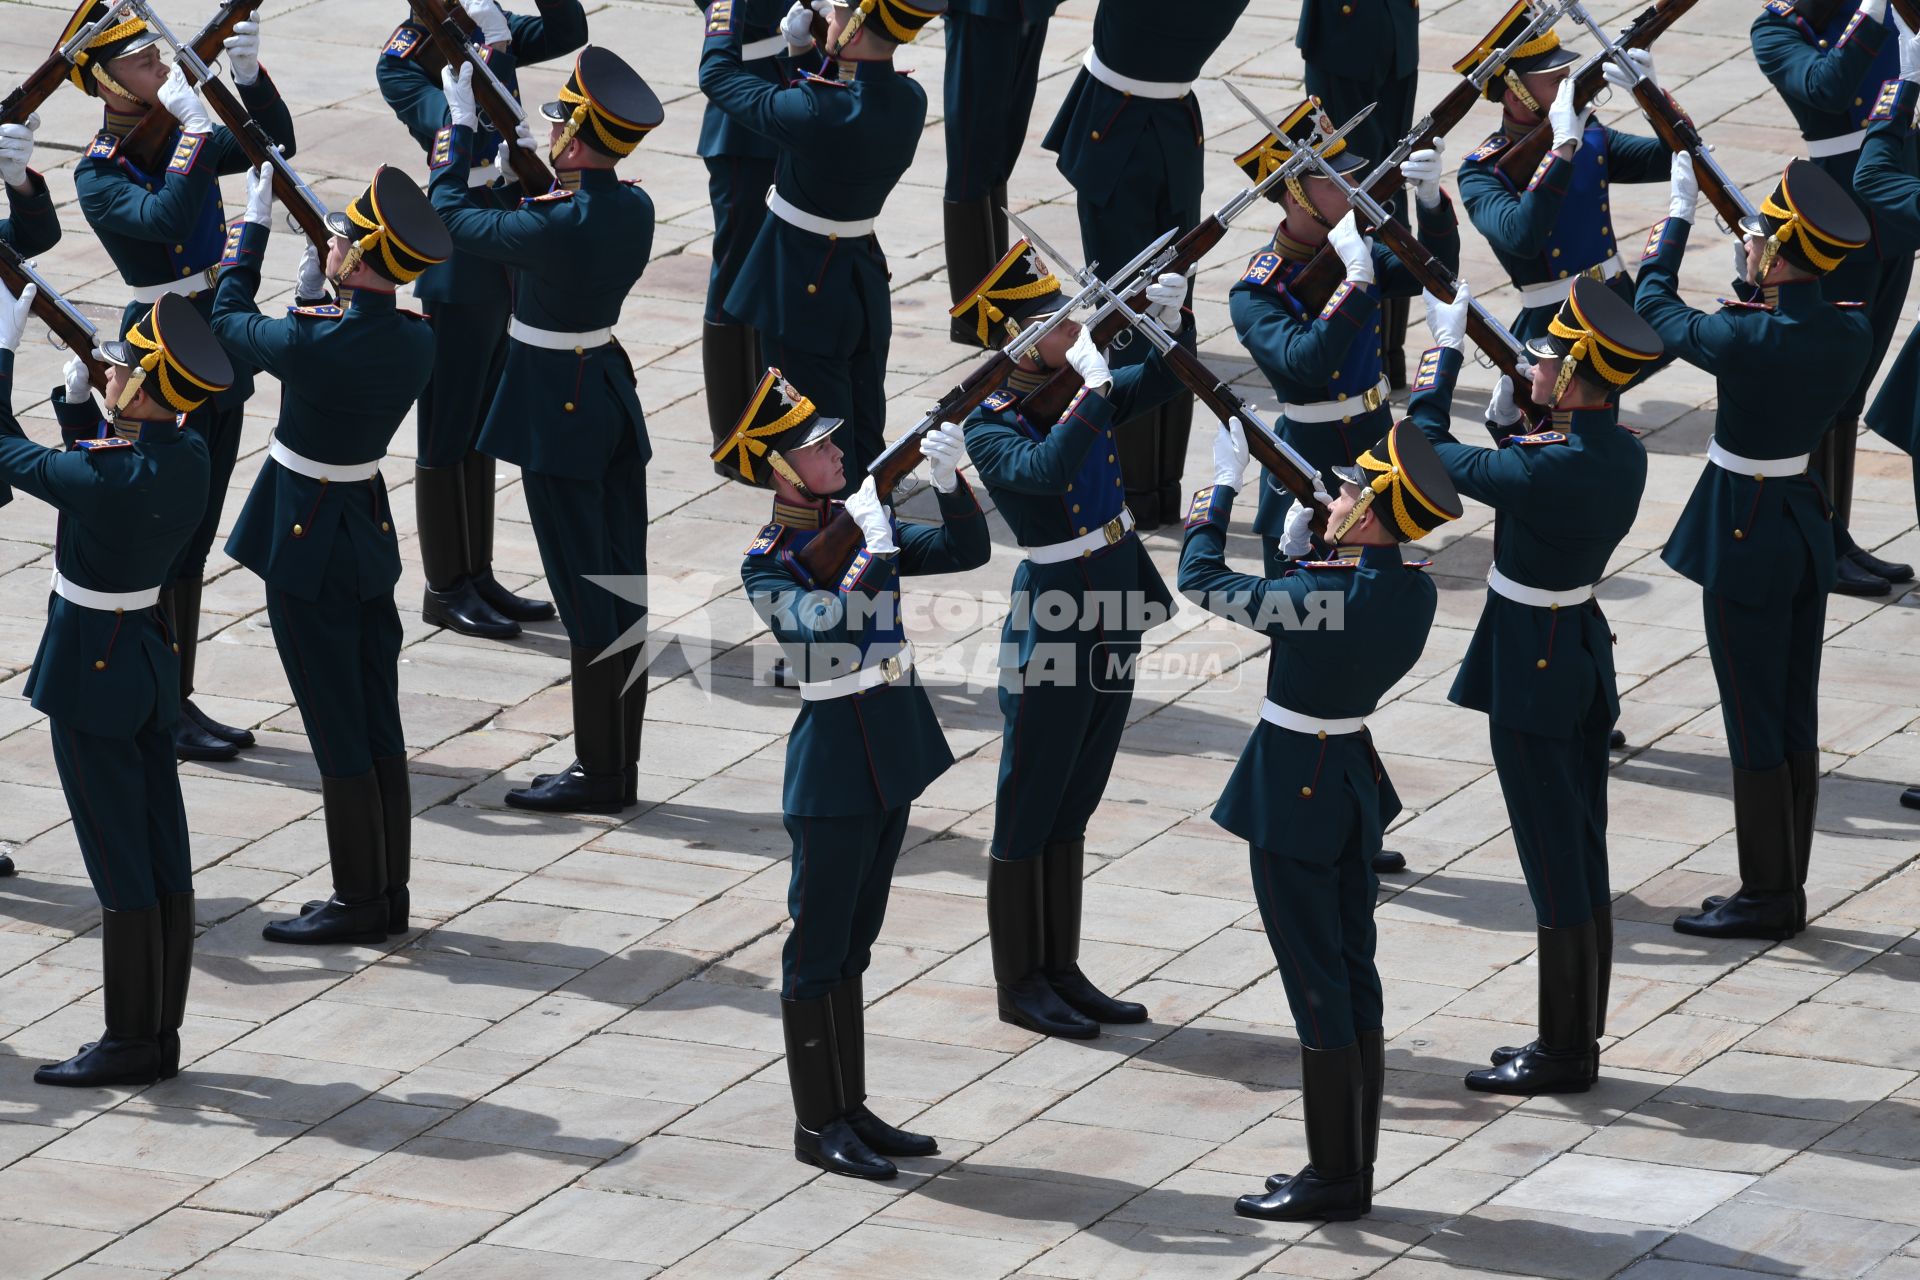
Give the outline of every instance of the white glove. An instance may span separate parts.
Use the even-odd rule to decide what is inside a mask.
[[[1182,325],[1182,312],[1188,296],[1188,278],[1183,274],[1170,272],[1161,275],[1146,287],[1145,293],[1149,304],[1149,314],[1170,332],[1177,333]]]
[[[1609,57],[1602,65],[1603,76],[1609,84],[1630,92],[1634,87],[1639,77],[1630,76],[1617,60]],[[1638,49],[1625,50],[1626,59],[1639,69],[1639,74],[1657,86],[1651,51]]]
[[[523,118],[517,122],[513,145],[538,154],[541,150],[541,144],[534,139],[529,121]]]
[[[1423,292],[1426,320],[1436,345],[1457,351],[1464,350],[1467,319],[1471,304],[1471,295],[1465,280],[1461,279],[1457,283],[1456,298],[1451,302],[1443,301],[1431,292]]]
[[[959,424],[946,422],[922,438],[921,451],[928,462],[931,482],[936,491],[943,494],[952,493],[957,489],[959,466],[966,456],[963,430]]]
[[[1694,169],[1693,158],[1690,152],[1680,152],[1673,155],[1671,162],[1669,217],[1678,218],[1689,223],[1694,222],[1699,196],[1699,188]]]
[[[1884,24],[1888,19],[1890,0],[1863,0],[1858,9],[1861,15],[1871,20]]]
[[[511,42],[511,31],[506,17],[496,0],[461,0],[461,6],[473,20],[484,42],[492,46],[506,45]]]
[[[248,194],[242,221],[264,227],[270,227],[274,196],[272,184],[273,169],[265,164],[248,169]]]
[[[177,63],[157,93],[160,103],[179,123],[182,133],[203,135],[211,132],[213,126],[206,109],[193,85],[188,82],[184,71]]]
[[[1898,47],[1901,80],[1911,82],[1920,82],[1920,33],[1900,35]]]
[[[1068,365],[1080,376],[1085,387],[1101,394],[1112,385],[1113,377],[1109,365],[1094,341],[1091,327],[1083,327],[1079,336],[1066,354]]]
[[[1311,548],[1312,538],[1311,526],[1314,514],[1313,507],[1296,502],[1287,515],[1279,548],[1280,554],[1287,559],[1300,559],[1307,555]]]
[[[875,479],[870,474],[860,488],[845,503],[846,512],[854,518],[862,532],[866,550],[877,556],[896,554],[898,549],[894,539],[891,518],[887,507],[878,497]]]
[[[1345,279],[1362,285],[1375,283],[1372,243],[1359,232],[1355,213],[1351,211],[1332,228],[1327,241],[1345,267]]]
[[[296,297],[304,302],[327,296],[328,284],[318,249],[310,240],[305,249],[296,281]]]
[[[1549,121],[1552,132],[1551,149],[1557,150],[1571,142],[1577,151],[1584,134],[1590,110],[1576,106],[1575,77],[1569,76],[1561,85],[1549,110]]]
[[[815,43],[812,30],[813,10],[807,5],[796,1],[781,20],[780,29],[791,55],[799,55],[811,49]]]
[[[0,283],[0,350],[17,351],[23,336],[27,318],[32,313],[32,303],[37,293],[37,286],[29,284],[17,298],[4,285]]]
[[[1441,179],[1444,167],[1444,140],[1436,138],[1432,147],[1412,151],[1401,164],[1402,177],[1415,185],[1416,198],[1422,207],[1432,209],[1438,206],[1442,196]]]
[[[34,146],[34,131],[39,127],[39,116],[35,113],[29,116],[25,124],[12,124],[0,125],[0,181],[15,188],[26,188],[28,181],[28,166]]]
[[[259,74],[259,23],[246,19],[235,24],[234,33],[223,41],[231,76],[236,86],[249,86],[257,81]]]
[[[457,73],[450,65],[441,69],[441,81],[448,111],[449,125],[456,127],[463,125],[471,129],[478,126],[478,115],[472,88],[473,69],[471,63],[462,63]]]
[[[1237,490],[1242,488],[1251,457],[1241,421],[1236,415],[1220,426],[1214,445],[1214,471],[1213,484]]]
[[[71,405],[85,403],[91,395],[91,385],[88,365],[82,357],[76,354],[69,357],[63,368],[65,402]]]
[[[1515,385],[1511,378],[1503,374],[1496,382],[1490,402],[1488,416],[1491,423],[1502,428],[1509,428],[1519,423],[1524,415],[1517,402]]]

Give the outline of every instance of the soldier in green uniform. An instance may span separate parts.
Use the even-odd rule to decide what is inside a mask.
[[[1495,508],[1494,553],[1483,612],[1449,696],[1454,703],[1488,714],[1491,750],[1536,916],[1539,1037],[1525,1047],[1496,1050],[1492,1068],[1468,1073],[1468,1088],[1493,1093],[1585,1092],[1595,1082],[1614,952],[1606,830],[1609,734],[1619,712],[1610,627],[1593,590],[1636,516],[1647,473],[1646,449],[1619,422],[1617,399],[1625,386],[1659,360],[1662,342],[1626,302],[1600,281],[1581,278],[1543,336],[1532,341],[1534,400],[1550,408],[1550,421],[1523,425],[1510,379],[1497,384],[1488,423],[1497,448],[1464,445],[1451,434],[1450,403],[1464,355],[1468,292],[1464,284],[1452,304],[1427,295],[1425,315],[1437,341],[1417,370],[1412,421],[1426,433],[1459,492]]]
[[[890,192],[912,163],[926,116],[926,91],[892,65],[895,52],[945,9],[947,0],[862,0],[855,6],[841,0],[830,8],[825,68],[782,88],[754,71],[744,62],[745,12],[735,1],[710,8],[699,84],[710,100],[736,122],[772,140],[779,152],[774,188],[766,194],[768,212],[724,303],[729,315],[758,329],[765,358],[806,389],[824,413],[848,422],[847,474],[854,483],[884,448],[885,382],[892,330],[888,265],[873,226]]]
[[[1904,254],[1920,249],[1920,133],[1915,126],[1916,107],[1920,105],[1920,35],[1901,35],[1898,43],[1900,79],[1888,81],[1879,93],[1854,177],[1854,191],[1873,219],[1877,244]],[[1866,416],[1868,426],[1916,458],[1913,480],[1916,508],[1920,510],[1920,343],[1910,334]],[[1906,788],[1899,800],[1904,807],[1920,809],[1920,786]]]
[[[60,240],[62,232],[45,179],[29,167],[40,119],[35,113],[25,123],[0,125],[0,185],[4,185],[9,216],[0,220],[0,239],[11,245],[24,257],[31,257],[52,248]]]
[[[756,330],[726,311],[726,300],[766,217],[765,192],[774,184],[778,148],[772,139],[740,123],[710,99],[704,111],[697,151],[706,166],[713,221],[712,266],[708,281],[702,336],[702,363],[711,436],[716,449],[736,424],[765,367]],[[775,88],[784,87],[792,63],[779,0],[719,0],[742,27],[741,66]],[[812,9],[796,2],[785,18],[798,11],[803,46],[810,48]],[[710,21],[715,0],[694,0]]]
[[[801,705],[787,746],[782,810],[793,847],[788,905],[793,925],[783,949],[781,1014],[796,1121],[794,1140],[796,1158],[843,1176],[887,1180],[897,1172],[889,1157],[932,1155],[934,1139],[901,1131],[879,1119],[866,1105],[862,978],[882,924],[892,874],[914,799],[953,762],[901,627],[900,580],[906,576],[963,572],[986,564],[991,548],[984,514],[957,469],[964,453],[960,429],[948,423],[922,441],[943,521],[939,526],[896,520],[868,478],[843,506],[824,497],[844,487],[844,460],[830,436],[841,424],[820,414],[811,401],[774,369],[765,375],[739,424],[713,456],[745,481],[773,489],[773,518],[747,548],[741,574],[749,599],[778,639],[800,680]],[[860,524],[863,545],[837,577],[817,578],[800,559],[809,543],[843,509]]]
[[[1748,278],[1759,287],[1751,302],[1724,302],[1716,313],[1696,311],[1679,298],[1677,280],[1699,195],[1690,164],[1680,157],[1673,168],[1669,216],[1652,230],[1641,269],[1636,306],[1673,353],[1716,376],[1718,407],[1708,462],[1662,554],[1666,564],[1703,587],[1704,621],[1731,756],[1740,890],[1674,922],[1678,932],[1719,937],[1789,938],[1805,927],[1805,892],[1818,797],[1818,680],[1826,597],[1834,581],[1833,511],[1818,475],[1809,471],[1810,454],[1856,385],[1871,350],[1871,321],[1864,308],[1831,302],[1821,279],[1870,241],[1869,221],[1839,182],[1808,160],[1793,160],[1752,224],[1745,227]],[[1781,377],[1782,369],[1801,369],[1803,376]]]
[[[1344,122],[1370,103],[1376,108],[1345,140],[1360,156],[1385,157],[1413,128],[1419,64],[1419,0],[1305,0],[1294,41],[1304,63],[1306,93],[1318,99],[1335,122]],[[1392,388],[1406,387],[1405,340],[1410,298],[1396,295],[1383,301],[1385,370]],[[1385,202],[1398,213],[1399,199]]]
[[[1503,124],[1463,160],[1456,178],[1470,221],[1483,235],[1520,295],[1522,309],[1512,329],[1524,341],[1541,336],[1566,300],[1574,279],[1585,277],[1605,282],[1630,301],[1634,284],[1619,253],[1610,213],[1610,188],[1616,184],[1666,181],[1671,154],[1659,140],[1615,131],[1575,104],[1572,69],[1579,56],[1550,28],[1522,46],[1487,83],[1486,95],[1502,105]],[[1552,128],[1552,147],[1523,188],[1499,167],[1510,146],[1531,132],[1544,118]],[[1524,9],[1479,45],[1459,66],[1465,73],[1514,40],[1533,17]],[[1625,81],[1624,73],[1610,61],[1604,69],[1611,82]],[[1651,58],[1636,50],[1631,55],[1651,75]]]
[[[1202,217],[1204,125],[1193,87],[1208,59],[1226,42],[1249,0],[1190,0],[1172,9],[1157,0],[1100,0],[1094,19],[1092,44],[1042,145],[1059,156],[1057,168],[1074,186],[1085,261],[1091,266],[1115,271],[1172,226],[1184,234]],[[1152,529],[1180,518],[1182,474],[1192,421],[1193,399],[1183,392],[1118,431],[1127,502],[1142,528]],[[1144,358],[1146,343],[1136,341],[1119,360],[1123,364]],[[1191,326],[1180,336],[1192,342]]]
[[[1195,492],[1178,576],[1181,592],[1216,614],[1261,632],[1271,641],[1266,695],[1256,727],[1212,816],[1217,825],[1248,841],[1254,891],[1300,1039],[1304,1116],[1310,1163],[1299,1174],[1269,1177],[1266,1192],[1239,1197],[1237,1215],[1274,1220],[1350,1220],[1369,1212],[1384,1081],[1383,996],[1375,961],[1374,903],[1379,885],[1369,860],[1401,806],[1364,723],[1382,696],[1410,670],[1421,654],[1437,609],[1437,590],[1420,565],[1406,562],[1401,546],[1460,516],[1460,503],[1436,455],[1416,428],[1403,423],[1341,473],[1326,521],[1331,556],[1295,563],[1276,578],[1235,573],[1224,559],[1232,506],[1250,461],[1238,419],[1216,441],[1213,483]],[[1289,518],[1285,550],[1294,557],[1309,553],[1312,509],[1302,505]]]
[[[397,691],[402,629],[392,591],[402,571],[391,506],[378,466],[434,368],[435,333],[421,318],[396,310],[395,290],[451,255],[451,237],[424,194],[400,170],[382,167],[364,194],[327,220],[333,235],[324,271],[339,290],[339,302],[292,306],[285,317],[267,318],[256,306],[273,196],[269,172],[253,173],[246,212],[230,237],[215,300],[213,328],[231,354],[277,377],[283,388],[280,416],[264,463],[227,544],[228,554],[263,578],[272,633],[319,769],[334,894],[301,918],[266,925],[267,940],[291,943],[378,942],[408,929],[411,797]]]
[[[470,635],[504,639],[519,635],[522,623],[553,618],[551,603],[517,596],[497,580],[493,568],[496,465],[493,459],[475,448],[481,426],[497,391],[507,353],[507,330],[512,310],[511,275],[508,266],[465,251],[427,270],[412,286],[436,336],[434,373],[419,404],[414,499],[419,547],[426,583],[421,615],[426,622]],[[497,80],[517,94],[517,68],[571,54],[585,43],[589,31],[581,0],[538,0],[535,15],[503,13],[496,0],[464,0],[460,6],[476,24],[475,42]],[[376,76],[383,100],[429,154],[438,133],[449,121],[438,72],[443,63],[426,28],[411,17],[393,31],[378,60]],[[517,207],[519,192],[506,164],[505,143],[484,116],[477,123],[468,178],[477,204],[503,210]]]
[[[660,102],[642,78],[610,50],[590,45],[579,56],[558,100],[540,108],[551,127],[550,153],[558,180],[552,193],[523,200],[519,209],[499,210],[468,182],[476,122],[470,67],[442,71],[450,122],[435,142],[430,194],[460,249],[514,269],[514,314],[501,384],[481,433],[480,451],[518,465],[546,575],[571,646],[572,702],[578,759],[564,772],[542,776],[505,797],[513,807],[547,811],[616,813],[637,804],[637,772],[646,690],[637,647],[624,656],[603,654],[645,620],[644,607],[591,581],[592,576],[638,578],[645,573],[646,465],[652,454],[630,360],[611,334],[627,294],[647,267],[653,239],[654,205],[637,183],[622,183],[613,170],[664,117]]]
[[[195,929],[189,838],[173,749],[172,721],[179,713],[179,648],[159,598],[169,570],[203,517],[210,472],[206,443],[179,423],[234,377],[229,361],[193,305],[181,296],[165,295],[117,341],[103,342],[111,420],[103,422],[86,391],[85,370],[54,400],[70,450],[47,449],[26,437],[11,413],[13,360],[31,302],[0,289],[0,481],[49,503],[61,513],[47,626],[25,690],[34,707],[48,717],[49,739],[87,872],[101,903],[105,1033],[67,1061],[38,1068],[37,1083],[81,1087],[150,1083],[177,1074]]]
[[[1044,1034],[1084,1039],[1099,1035],[1100,1023],[1138,1023],[1149,1016],[1144,1005],[1114,999],[1093,986],[1078,965],[1087,824],[1099,806],[1126,723],[1141,632],[1170,615],[1171,596],[1137,535],[1122,488],[1115,426],[1181,386],[1158,356],[1112,372],[1088,331],[1068,321],[1041,340],[1038,358],[1022,353],[1008,389],[992,394],[965,422],[968,451],[999,512],[1026,553],[1011,583],[1013,605],[1000,636],[1004,664],[998,698],[1005,723],[986,896],[1000,1019]],[[1057,311],[1063,300],[1058,281],[1022,239],[953,312],[982,347],[1001,348],[1026,324]],[[1057,423],[1032,422],[1023,415],[1023,394],[1066,365],[1079,374],[1084,388]],[[1174,332],[1184,323],[1187,278],[1170,272],[1146,290],[1163,326]]]
[[[88,45],[89,59],[72,73],[75,83],[104,102],[105,123],[73,170],[79,206],[132,295],[121,320],[123,333],[162,295],[190,297],[203,316],[210,315],[215,274],[227,234],[217,178],[249,167],[240,142],[225,126],[216,127],[179,67],[169,72],[156,47],[157,34],[137,15],[97,34]],[[193,703],[203,574],[237,456],[252,371],[239,366],[231,385],[191,415],[185,427],[206,440],[213,470],[203,519],[172,573],[166,597],[181,646],[181,712],[174,729],[176,752],[183,760],[228,760],[254,741],[250,731],[215,721]],[[291,157],[295,141],[290,112],[259,63],[259,24],[246,20],[226,42],[227,64],[241,103]],[[149,171],[144,159],[121,153],[121,141],[156,103],[181,122],[162,152],[166,163]],[[109,6],[98,0],[76,12],[68,32],[105,15]]]
[[[1856,188],[1856,165],[1881,86],[1898,74],[1899,64],[1887,0],[1765,0],[1749,29],[1755,63],[1782,97],[1801,132],[1807,156],[1864,204],[1870,204]],[[1848,531],[1859,422],[1867,393],[1898,327],[1911,281],[1913,246],[1897,236],[1883,244],[1880,211],[1868,207],[1869,243],[1821,279],[1828,299],[1862,304],[1873,326],[1872,345],[1859,379],[1815,453],[1814,470],[1822,476],[1835,514],[1835,590],[1850,595],[1882,596],[1914,576],[1912,566],[1882,559],[1859,547]],[[1898,429],[1885,437],[1913,454],[1911,433]]]
[[[1060,0],[950,0],[945,23],[944,131],[946,150],[944,222],[947,269],[952,300],[958,306],[1009,250],[1008,184],[1024,144],[1034,102],[1048,25]],[[953,340],[965,346],[974,343],[972,326],[956,318],[952,328]]]

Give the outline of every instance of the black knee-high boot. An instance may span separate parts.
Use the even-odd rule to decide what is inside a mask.
[[[1673,926],[1677,932],[1696,936],[1735,937],[1784,940],[1797,934],[1804,909],[1798,901],[1795,797],[1790,764],[1784,763],[1766,770],[1733,769],[1733,790],[1741,887],[1733,896],[1710,900],[1699,914],[1678,917]],[[1812,811],[1807,814],[1810,844]]]
[[[491,456],[475,451],[468,453],[462,464],[463,488],[467,526],[467,572],[480,599],[498,615],[515,623],[539,622],[554,619],[557,610],[551,602],[517,595],[498,582],[493,572],[493,557],[496,503],[496,461]]]
[[[520,625],[496,612],[480,595],[469,571],[468,521],[465,468],[457,466],[432,468],[416,466],[413,489],[418,540],[425,578],[421,615],[425,623],[482,638],[507,639],[520,635]]]
[[[181,1057],[180,1029],[183,1025],[191,977],[195,927],[195,894],[189,892],[160,895],[162,968],[160,1015],[157,1040],[160,1059],[160,1079],[169,1079],[177,1075]]]
[[[1085,839],[1048,843],[1041,858],[1044,868],[1043,939],[1045,979],[1066,1004],[1085,1017],[1099,1023],[1129,1024],[1147,1021],[1148,1011],[1143,1004],[1118,1000],[1099,991],[1078,966],[1084,885]]]
[[[987,898],[991,950],[1000,1020],[1043,1034],[1073,1039],[1091,1039],[1099,1036],[1099,1025],[1066,1004],[1045,977],[1042,902],[1044,875],[1043,857],[1009,860],[990,857]]]
[[[1364,1066],[1361,1046],[1357,1043],[1330,1050],[1301,1049],[1304,1117],[1310,1162],[1297,1174],[1269,1180],[1269,1189],[1263,1194],[1240,1196],[1233,1209],[1238,1216],[1279,1221],[1321,1220],[1348,1221],[1362,1217],[1370,1208],[1367,1176]]]
[[[617,814],[626,807],[624,782],[625,726],[621,695],[627,668],[626,662],[613,658],[596,662],[596,650],[577,648],[572,649],[572,703],[578,758],[565,772],[537,777],[531,786],[509,791],[505,798],[509,806],[533,811]]]
[[[1526,1096],[1545,1093],[1583,1092],[1591,1088],[1597,1075],[1595,1066],[1599,969],[1596,923],[1591,919],[1571,928],[1537,928],[1539,1038],[1491,1067],[1467,1073],[1466,1086],[1473,1091]]]
[[[799,1000],[781,999],[781,1010],[788,1072],[796,1118],[794,1145],[796,1159],[844,1176],[876,1180],[892,1179],[898,1171],[891,1162],[876,1154],[853,1130],[844,1115],[835,1049],[830,996]]]
[[[334,893],[325,903],[290,920],[270,922],[262,931],[268,941],[304,945],[373,944],[385,941],[389,914],[384,816],[377,774],[372,770],[350,778],[321,777],[324,815]]]
[[[215,721],[191,701],[196,687],[198,637],[203,586],[200,578],[176,580],[164,594],[180,655],[180,714],[174,729],[176,758],[184,761],[221,762],[236,758],[240,749],[253,746],[256,739],[250,731]]]
[[[69,1060],[40,1067],[34,1074],[35,1083],[67,1087],[94,1087],[125,1084],[150,1084],[162,1077],[162,1061],[159,1043],[164,965],[160,906],[138,910],[102,912],[102,949],[105,1032],[99,1041],[86,1045]]]
[[[842,1099],[845,1105],[844,1118],[857,1136],[879,1155],[893,1157],[919,1157],[937,1154],[938,1146],[934,1138],[902,1130],[883,1121],[866,1106],[866,1089],[863,982],[859,975],[843,980],[828,996]]]

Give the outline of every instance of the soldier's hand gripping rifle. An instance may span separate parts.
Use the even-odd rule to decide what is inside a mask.
[[[163,106],[149,107],[139,122],[122,142],[118,151],[151,172],[163,158],[160,153],[178,122]],[[226,39],[233,35],[237,23],[251,19],[261,0],[227,0],[193,39],[191,48],[203,63],[211,65],[222,53]]]
[[[1458,279],[1452,270],[1414,236],[1411,230],[1383,206],[1365,186],[1355,187],[1318,153],[1314,158],[1321,176],[1338,186],[1352,209],[1382,239],[1426,290],[1451,303],[1458,294]],[[1471,299],[1465,327],[1469,336],[1494,365],[1512,380],[1516,401],[1532,420],[1544,415],[1544,409],[1531,401],[1528,380],[1519,368],[1525,351],[1517,337],[1476,299]],[[1268,118],[1230,81],[1226,86],[1256,118],[1265,123]]]
[[[1163,271],[1187,275],[1220,243],[1232,221],[1263,196],[1269,189],[1306,169],[1306,158],[1295,155],[1254,186],[1241,191],[1178,240]],[[1025,412],[1031,421],[1049,424],[1057,420],[1080,389],[1080,378],[1070,367],[1055,371],[1046,382],[1025,397]],[[1093,330],[1095,344],[1105,349],[1128,332],[1128,321],[1115,310],[1107,314]],[[1376,106],[1370,103],[1317,145],[1327,147],[1344,137],[1370,115]],[[1145,285],[1153,282],[1158,275],[1144,274],[1137,291],[1124,294],[1127,308],[1142,312],[1146,307]],[[1098,270],[1098,263],[1089,263],[1088,270]],[[1124,271],[1117,278],[1128,278]]]
[[[98,339],[96,327],[69,302],[42,278],[35,267],[4,240],[0,240],[0,281],[17,299],[30,284],[38,290],[31,304],[32,311],[49,329],[58,343],[80,357],[87,364],[90,381],[95,388],[105,390],[105,367],[93,355]]]
[[[1317,469],[1277,434],[1237,392],[1205,366],[1198,356],[1170,333],[1148,309],[1135,310],[1087,267],[1074,273],[1085,286],[1099,291],[1119,316],[1159,351],[1171,371],[1223,424],[1231,417],[1238,417],[1246,428],[1250,453],[1301,503],[1313,509],[1313,532],[1324,535],[1328,507],[1316,494],[1319,485]],[[1026,237],[1057,263],[1067,261],[1016,216],[1010,214],[1010,219]]]
[[[1021,330],[949,392],[911,429],[887,447],[868,468],[881,500],[888,500],[901,480],[922,462],[921,441],[944,422],[960,422],[1004,383],[1023,356],[1038,357],[1040,341],[1070,320],[1078,306],[1093,304],[1096,308],[1086,323],[1096,325],[1122,304],[1102,285],[1086,284],[1047,318]],[[837,578],[861,544],[862,535],[857,522],[842,509],[796,556],[816,581]],[[1116,276],[1126,290],[1141,289],[1168,269],[1174,250],[1169,244],[1175,233],[1169,230],[1144,250]]]
[[[447,0],[409,0],[415,18],[427,29],[436,49],[455,72],[462,64],[474,67],[472,85],[476,105],[500,136],[505,165],[512,170],[527,195],[544,195],[553,188],[554,175],[537,154],[517,144],[518,126],[527,119],[523,107],[478,54],[469,39],[475,26],[463,11],[450,11]]]
[[[0,124],[23,124],[69,77],[75,69],[84,66],[88,58],[86,47],[96,34],[118,24],[131,6],[131,0],[117,0],[101,18],[85,25],[57,46],[26,80],[0,100]]]
[[[1523,137],[1510,143],[1497,162],[1500,170],[1516,187],[1525,188],[1553,142],[1551,123],[1544,117]],[[1612,44],[1619,50],[1650,48],[1654,41],[1692,8],[1697,0],[1656,0],[1655,4],[1641,13]],[[1574,74],[1576,106],[1584,111],[1592,107],[1606,88],[1604,69],[1609,55],[1604,51],[1580,67]]]
[[[200,90],[209,106],[233,134],[252,166],[270,166],[275,197],[285,208],[290,219],[324,255],[333,235],[326,226],[327,208],[282,155],[280,147],[192,47],[183,44],[145,0],[132,0],[132,6],[174,51],[177,66]]]
[[[1692,121],[1669,93],[1659,87],[1616,41],[1611,40],[1579,0],[1567,0],[1570,13],[1593,33],[1602,46],[1603,56],[1633,79],[1632,93],[1661,142],[1672,152],[1690,154],[1699,186],[1729,231],[1737,231],[1745,220],[1759,218],[1757,210],[1719,164]]]
[[[1377,201],[1385,203],[1405,188],[1400,166],[1415,151],[1430,148],[1458,125],[1483,96],[1488,82],[1504,72],[1511,53],[1555,25],[1564,12],[1563,0],[1545,0],[1531,11],[1531,18],[1512,40],[1482,56],[1481,52],[1499,32],[1528,8],[1528,0],[1516,0],[1475,52],[1455,65],[1462,78],[1367,175],[1359,186]],[[1330,246],[1322,246],[1287,286],[1306,311],[1318,312],[1344,278],[1344,266]]]

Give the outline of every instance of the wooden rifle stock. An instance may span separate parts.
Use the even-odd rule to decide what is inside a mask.
[[[1892,0],[1891,8],[1897,12],[1910,31],[1920,31],[1920,0]]]
[[[501,138],[501,155],[528,195],[543,195],[553,188],[554,177],[546,165],[533,153],[515,143],[520,114],[516,106],[495,90],[493,80],[476,69],[471,82],[475,101]],[[428,29],[432,42],[449,67],[477,61],[468,38],[475,32],[474,23],[463,10],[451,10],[445,0],[408,0],[416,19]]]
[[[1497,163],[1500,170],[1513,184],[1524,189],[1552,144],[1551,123],[1544,118],[1525,135],[1510,144]],[[1697,0],[1657,0],[1654,5],[1641,13],[1615,42],[1623,49],[1646,49],[1692,8]],[[1607,85],[1604,74],[1605,59],[1596,59],[1583,69],[1576,82],[1575,100],[1583,110],[1591,106]]]
[[[252,166],[270,165],[269,152],[277,145],[223,81],[215,77],[199,86],[207,104],[233,134]],[[274,165],[271,170],[275,197],[283,205],[305,235],[324,255],[332,237],[320,211],[314,208],[303,191],[291,181],[283,169]]]
[[[1755,213],[1743,194],[1729,184],[1722,169],[1714,162],[1696,126],[1668,92],[1643,79],[1635,86],[1634,95],[1659,139],[1671,152],[1689,152],[1695,158],[1693,167],[1700,189],[1729,228],[1739,229],[1743,219]]]
[[[996,350],[958,386],[948,392],[914,430],[887,448],[870,471],[880,499],[888,500],[901,480],[924,460],[918,442],[929,431],[948,421],[961,422],[1008,379],[1016,363],[1005,351]],[[856,520],[841,509],[796,557],[817,582],[838,578],[848,562],[862,544],[863,536]]]
[[[1082,385],[1079,375],[1069,366],[1054,371],[1040,387],[1023,397],[1023,415],[1034,424],[1051,425],[1062,416]],[[1209,216],[1175,242],[1173,258],[1165,268],[1165,273],[1188,275],[1224,237],[1228,228],[1216,213]],[[1131,327],[1128,319],[1116,311],[1102,318],[1092,331],[1095,344],[1104,350]],[[1143,288],[1126,298],[1127,305],[1135,312],[1143,312],[1148,304]]]
[[[104,389],[106,382],[106,368],[92,356],[96,335],[79,323],[63,298],[42,286],[31,303],[31,310],[70,352],[80,357],[87,366],[91,384],[97,389]],[[28,285],[38,283],[28,272],[24,260],[10,244],[0,240],[0,280],[17,299]]]
[[[177,125],[175,118],[163,107],[155,105],[149,108],[121,144],[120,153],[129,157],[136,165],[151,170],[162,155]],[[250,19],[259,6],[260,0],[228,0],[192,40],[191,47],[202,62],[211,65],[224,50],[224,43],[239,22]]]
[[[23,124],[66,80],[73,66],[55,50],[22,83],[7,94],[4,100],[0,100],[0,124]]]

